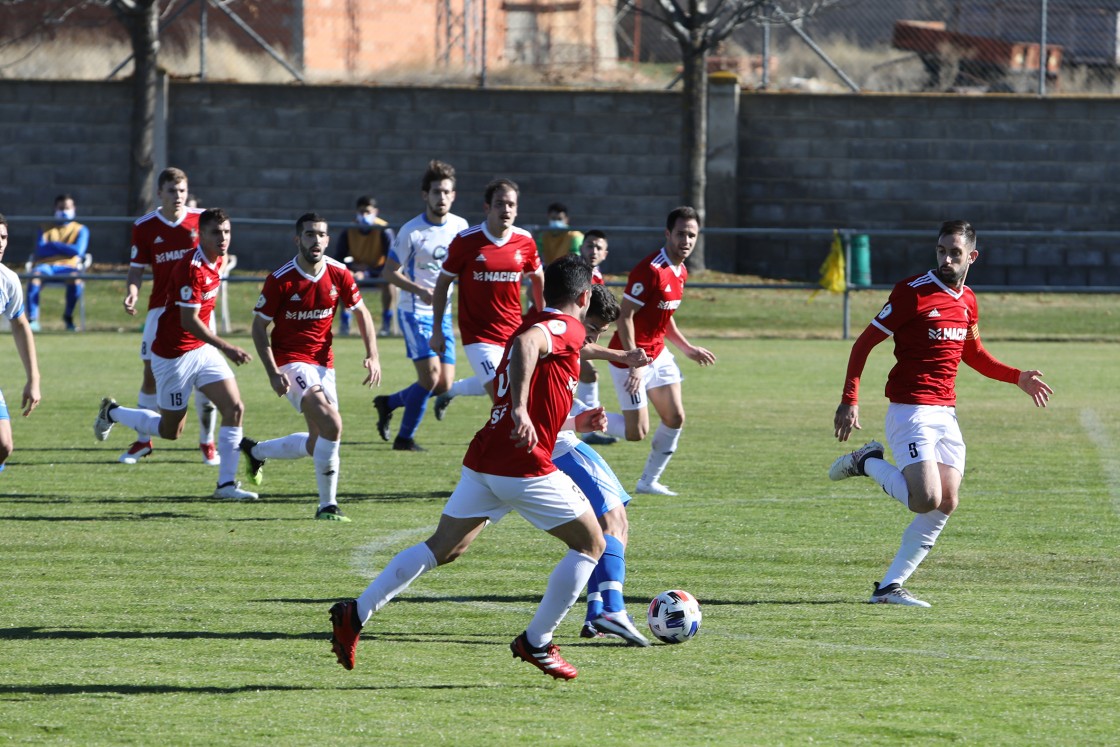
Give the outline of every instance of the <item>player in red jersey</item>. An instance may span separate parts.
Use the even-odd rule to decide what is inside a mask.
[[[573,679],[577,673],[552,642],[553,633],[578,596],[604,550],[604,537],[587,499],[569,476],[555,468],[550,458],[558,432],[568,417],[578,376],[580,353],[587,335],[583,322],[590,300],[590,267],[573,254],[548,265],[544,293],[547,308],[527,318],[510,340],[496,378],[496,399],[487,424],[476,434],[467,451],[459,483],[447,503],[433,536],[397,554],[358,599],[338,603],[330,609],[333,628],[332,647],[341,665],[352,670],[360,629],[374,614],[421,575],[460,556],[489,522],[495,522],[512,510],[568,545],[568,552],[551,573],[543,599],[526,631],[511,643],[513,654],[558,679]],[[603,418],[601,410],[585,414],[587,421]],[[642,356],[638,350],[628,356]]]
[[[244,437],[240,445],[248,460],[249,474],[255,484],[261,483],[263,465],[267,459],[295,459],[313,456],[320,504],[314,518],[348,522],[337,505],[340,436],[342,428],[334,370],[331,329],[335,310],[340,304],[355,316],[366,354],[362,364],[367,372],[363,385],[379,386],[381,375],[373,321],[350,270],[342,263],[324,255],[330,240],[327,221],[316,213],[303,214],[295,223],[297,256],[267,277],[256,306],[252,329],[253,341],[274,393],[287,397],[292,406],[304,416],[309,431],[260,442]]]
[[[221,417],[217,447],[221,459],[215,497],[239,500],[255,500],[258,494],[241,489],[235,478],[240,456],[239,445],[243,436],[241,424],[244,409],[233,373],[222,354],[239,366],[252,359],[247,352],[217,336],[211,327],[211,318],[221,282],[221,269],[230,245],[231,229],[229,216],[222,209],[208,209],[199,215],[200,246],[176,264],[171,273],[167,304],[152,345],[152,370],[156,380],[159,411],[121,407],[110,397],[104,398],[94,425],[96,440],[104,441],[115,423],[170,440],[177,440],[182,433],[190,392],[196,388],[205,394],[218,410]]]
[[[198,218],[203,210],[188,206],[188,176],[180,169],[170,167],[159,173],[157,193],[161,206],[140,218],[133,224],[131,256],[124,307],[128,315],[135,315],[145,267],[151,266],[152,286],[144,325],[140,355],[143,365],[143,379],[138,399],[139,407],[155,411],[158,407],[156,385],[151,366],[151,347],[155,337],[159,319],[167,303],[171,271],[175,264],[198,247]],[[200,447],[204,463],[214,466],[219,461],[214,443],[215,409],[204,395],[196,391],[195,404],[200,423]],[[122,463],[133,464],[152,452],[151,435],[138,431],[135,442],[117,460]]]
[[[429,347],[442,355],[446,345],[441,325],[451,284],[457,280],[459,285],[458,321],[463,346],[476,376],[454,382],[450,389],[436,398],[434,413],[440,421],[453,396],[487,394],[494,400],[493,380],[505,346],[522,321],[521,280],[525,275],[529,277],[534,308],[543,308],[543,274],[535,242],[528,232],[513,225],[518,211],[519,187],[510,179],[496,179],[487,185],[484,198],[485,221],[460,233],[451,243],[433,294],[433,331]]]
[[[676,448],[685,419],[681,388],[682,375],[674,357],[664,345],[667,338],[687,357],[702,366],[714,365],[717,357],[707,349],[692,345],[676,325],[673,316],[683,297],[683,288],[688,275],[685,262],[692,252],[700,231],[699,215],[692,207],[681,206],[668,213],[664,247],[640,261],[631,272],[625,289],[616,331],[608,347],[615,349],[643,348],[653,362],[647,367],[629,369],[612,364],[611,374],[622,413],[608,415],[608,433],[632,441],[642,441],[650,431],[648,404],[652,403],[661,421],[652,439],[650,453],[635,492],[673,496],[677,494],[659,481]]]
[[[889,337],[894,336],[896,364],[888,376],[886,395],[889,401],[885,433],[897,466],[884,460],[884,446],[876,440],[836,460],[828,473],[833,481],[861,475],[871,477],[884,491],[916,514],[903,536],[899,550],[881,582],[875,584],[870,602],[929,607],[928,603],[914,597],[902,586],[929,552],[959,501],[959,490],[965,467],[965,447],[956,416],[955,378],[961,360],[986,377],[1017,385],[1039,406],[1045,406],[1053,391],[1042,379],[1040,370],[1017,370],[998,361],[981,345],[977,301],[965,282],[968,269],[978,257],[975,229],[965,221],[943,222],[938,235],[936,269],[897,283],[884,307],[855,342],[849,358],[842,398],[834,417],[835,436],[846,442],[854,429],[860,429],[858,403],[859,382],[870,351]]]

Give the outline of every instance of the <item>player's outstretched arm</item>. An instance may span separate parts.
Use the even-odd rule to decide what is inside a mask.
[[[270,385],[277,396],[285,396],[290,389],[290,382],[285,374],[278,369],[271,347],[269,329],[272,323],[263,317],[255,314],[251,327],[251,334],[256,350],[268,377]]]
[[[27,380],[23,390],[21,403],[23,416],[28,417],[41,401],[40,384],[40,376],[37,361],[37,353],[33,334],[25,314],[11,321],[13,338],[19,356],[24,367]]]
[[[839,441],[843,442],[848,440],[853,430],[860,430],[861,426],[859,422],[859,410],[858,405],[841,403],[838,407],[834,416],[834,434]]]
[[[442,323],[447,304],[449,289],[456,276],[441,272],[437,279],[432,295],[433,320],[432,333],[429,343],[430,349],[439,354],[445,353],[446,343],[442,329]]]
[[[130,266],[127,277],[126,284],[126,296],[124,297],[123,304],[125,311],[130,315],[135,315],[137,311],[136,306],[139,297],[139,293],[144,271],[143,267],[138,267]]]
[[[875,325],[871,323],[856,340],[849,355],[841,401],[834,416],[834,434],[840,442],[847,441],[853,430],[861,429],[859,422],[858,400],[859,384],[868,356],[873,348],[889,336]]]
[[[702,366],[713,365],[716,361],[716,356],[708,350],[702,347],[694,346],[687,340],[676,324],[675,319],[670,318],[669,325],[666,331],[666,338],[683,353],[686,357]]]
[[[1041,378],[1043,374],[1038,370],[1027,370],[1020,373],[1017,384],[1019,388],[1029,395],[1033,400],[1037,407],[1046,407],[1050,396],[1053,394],[1053,389],[1045,382]]]
[[[587,361],[596,360],[604,360],[631,367],[639,367],[649,365],[650,361],[648,354],[640,348],[624,351],[605,348],[595,343],[588,343],[583,346],[580,351],[581,360]]]
[[[515,426],[509,437],[515,441],[514,447],[531,451],[539,441],[539,437],[528,413],[528,400],[531,381],[537,363],[541,356],[548,353],[548,341],[543,331],[536,327],[531,327],[511,341],[510,360],[507,371],[511,408],[510,414]],[[501,387],[500,380],[496,386]]]
[[[375,328],[370,312],[362,301],[350,310],[354,314],[358,327],[359,333],[365,347],[366,352],[363,361],[363,366],[368,373],[362,383],[368,387],[380,386],[381,380],[381,370]]]
[[[382,274],[388,282],[406,292],[411,293],[424,303],[431,304],[433,299],[431,290],[420,285],[411,280],[402,272],[400,263],[391,253],[386,259]]]
[[[237,365],[242,365],[251,361],[252,357],[248,352],[226,341],[211,331],[208,325],[203,324],[199,316],[199,311],[197,307],[180,305],[180,319],[183,329],[198,339],[219,349],[229,360]]]

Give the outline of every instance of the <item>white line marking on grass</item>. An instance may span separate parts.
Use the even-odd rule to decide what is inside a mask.
[[[351,562],[351,566],[364,577],[371,579],[377,575],[390,558],[386,558],[377,565],[374,561],[376,556],[391,549],[394,554],[407,547],[406,542],[418,536],[425,537],[430,536],[435,530],[435,526],[427,526],[394,532],[360,546],[353,551]]]
[[[1111,497],[1111,504],[1114,512],[1120,515],[1120,459],[1117,455],[1116,445],[1114,444],[1106,427],[1094,410],[1086,408],[1081,411],[1080,418],[1081,424],[1090,439],[1097,448],[1105,478],[1107,490]]]
[[[351,565],[362,577],[372,580],[388,562],[391,556],[380,557],[383,553],[390,552],[394,554],[408,547],[410,542],[418,538],[426,538],[434,532],[435,525],[397,531],[357,547],[352,554]],[[492,602],[478,599],[473,595],[486,593],[481,587],[477,592],[465,591],[462,602],[469,602],[474,608],[508,612],[513,611],[529,613],[535,610],[535,606],[521,604],[516,602]],[[423,598],[447,597],[445,593],[427,592],[410,588],[407,592],[410,597]]]
[[[1053,659],[1019,656],[1008,656],[995,653],[970,654],[954,649],[922,649],[911,647],[896,647],[838,643],[827,641],[798,639],[785,636],[770,636],[724,632],[702,631],[700,635],[707,637],[717,635],[721,638],[776,644],[786,644],[792,647],[864,654],[878,654],[891,659],[908,658],[913,659],[924,658],[954,661],[969,661],[1007,663],[1012,663],[1025,666],[1052,667],[1057,659],[1065,666],[1091,668],[1098,671],[1101,665],[1100,661],[1070,660],[1060,653]]]

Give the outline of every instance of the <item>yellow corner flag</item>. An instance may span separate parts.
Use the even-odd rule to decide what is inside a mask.
[[[821,277],[819,283],[821,288],[834,293],[842,293],[846,288],[845,261],[843,247],[839,233],[835,230],[829,253],[820,268]],[[814,297],[820,291],[814,291],[810,298]]]

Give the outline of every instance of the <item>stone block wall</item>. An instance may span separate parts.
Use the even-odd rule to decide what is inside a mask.
[[[1120,157],[1120,99],[942,96],[749,94],[738,99],[737,130],[715,124],[718,195],[708,195],[713,227],[765,227],[814,231],[812,238],[793,235],[712,240],[708,260],[712,268],[812,282],[829,247],[828,230],[845,227],[871,236],[873,283],[888,283],[930,267],[939,222],[948,218],[968,218],[980,232],[982,259],[970,281],[978,285],[1120,285],[1120,252],[1113,238],[1078,237],[1077,231],[1120,231],[1120,182],[1113,177]],[[523,187],[519,224],[542,224],[548,203],[565,201],[578,227],[640,227],[612,232],[608,272],[622,273],[661,243],[664,215],[678,203],[680,98],[675,92],[271,85],[172,82],[168,104],[169,162],[186,170],[203,204],[226,207],[234,218],[234,249],[243,268],[268,269],[292,253],[290,221],[306,210],[317,210],[339,227],[353,219],[353,200],[362,193],[377,197],[383,216],[398,225],[420,211],[419,180],[429,158],[448,160],[459,170],[457,211],[473,223],[481,220],[484,184],[498,175],[513,178]],[[0,212],[10,215],[46,215],[57,192],[73,191],[83,218],[124,216],[128,183],[129,84],[0,81]],[[127,226],[92,222],[92,250],[100,260],[127,260]],[[34,242],[34,224],[15,222],[7,260],[18,267]],[[1075,234],[1001,239],[995,231],[1063,231]],[[733,119],[735,108],[725,100],[717,109]],[[917,238],[885,235],[898,230],[918,231]],[[283,225],[255,225],[260,219],[284,221]]]
[[[873,95],[813,96],[757,93],[743,96],[739,144],[740,220],[743,225],[791,228],[848,228],[871,235],[873,282],[886,283],[931,267],[938,225],[946,219],[967,219],[977,228],[982,258],[969,279],[979,285],[1120,285],[1120,250],[1113,239],[1046,236],[1031,238],[985,238],[985,231],[1120,231],[1120,181],[1114,177],[1120,156],[1120,131],[1110,124],[1120,116],[1120,100],[1019,97],[1015,96]],[[770,239],[741,239],[737,259],[738,271],[815,281],[828,240]],[[928,230],[928,239],[877,237],[875,231]]]

